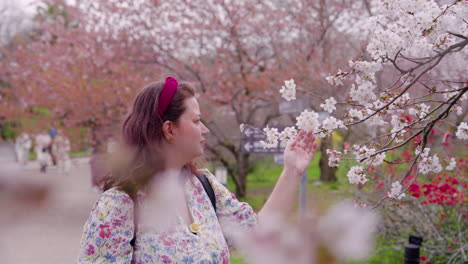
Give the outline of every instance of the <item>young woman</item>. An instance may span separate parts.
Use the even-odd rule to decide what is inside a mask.
[[[251,228],[270,215],[286,214],[291,210],[300,178],[312,159],[316,149],[315,139],[311,132],[300,131],[295,140],[289,143],[284,153],[284,169],[272,193],[264,206],[257,216],[249,205],[238,201],[207,169],[197,169],[193,163],[194,159],[203,155],[205,141],[209,131],[201,121],[201,112],[193,89],[188,83],[178,83],[173,77],[149,85],[136,97],[132,110],[124,122],[122,130],[122,140],[131,156],[130,161],[114,172],[112,177],[104,186],[105,190],[94,206],[84,228],[78,260],[78,263],[229,263],[229,250],[223,230],[224,223],[234,222],[242,227]],[[160,232],[153,229],[144,229],[140,220],[140,211],[149,209],[140,205],[152,186],[157,183],[163,169],[177,172],[171,177],[178,177],[178,188],[174,195],[180,194],[182,203],[174,203],[179,216],[173,224],[174,228]],[[216,211],[197,175],[202,175],[207,178],[214,192]]]

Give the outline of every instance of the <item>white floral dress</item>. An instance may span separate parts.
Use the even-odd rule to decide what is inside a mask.
[[[201,231],[194,235],[180,217],[176,228],[172,231],[160,232],[138,229],[134,246],[130,244],[134,231],[134,208],[132,199],[124,192],[114,188],[110,189],[103,193],[95,204],[88,219],[85,224],[77,263],[130,263],[143,264],[149,263],[180,264],[203,263],[207,264],[224,263],[229,263],[229,248],[222,230],[223,224],[234,221],[245,228],[252,228],[257,222],[256,214],[247,203],[240,202],[207,170],[202,170],[212,185],[216,199],[217,212],[215,212],[210,200],[199,180],[187,181],[184,188],[188,198],[188,206],[196,223],[200,223]]]

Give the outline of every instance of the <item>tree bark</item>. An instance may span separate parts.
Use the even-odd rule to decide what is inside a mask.
[[[246,196],[247,184],[247,177],[249,166],[250,166],[249,161],[249,154],[239,153],[237,163],[237,174],[239,180],[237,185],[236,183],[236,197],[238,198],[242,198]]]
[[[326,152],[326,150],[331,142],[330,138],[323,138],[320,147],[321,153],[321,157],[319,163],[320,170],[321,172],[320,177],[320,181],[325,182],[333,182],[337,181],[336,174],[337,167],[329,167],[328,164],[329,157]]]

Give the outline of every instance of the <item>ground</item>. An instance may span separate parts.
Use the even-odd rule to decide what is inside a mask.
[[[3,183],[7,182],[10,188],[0,190],[0,207],[2,211],[0,218],[0,255],[4,264],[35,264],[74,263],[78,252],[82,228],[99,193],[91,188],[90,181],[90,169],[86,158],[73,159],[74,169],[68,174],[61,173],[56,169],[52,168],[45,174],[39,172],[38,164],[31,162],[25,167],[12,172],[15,166],[13,153],[9,145],[3,144],[0,147],[0,179]],[[47,190],[39,195],[35,194],[38,190]]]

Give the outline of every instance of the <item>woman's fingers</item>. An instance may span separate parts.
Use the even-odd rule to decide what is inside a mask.
[[[308,131],[310,132],[304,133],[306,134],[302,137],[300,142],[298,142],[298,146],[302,149],[307,151],[311,146],[312,148],[313,141],[314,143],[315,138],[312,131]]]
[[[296,137],[293,142],[292,147],[292,148],[297,147],[301,147],[301,143],[305,135],[305,132],[302,130],[301,130]]]
[[[316,146],[316,138],[313,133],[313,131],[309,131],[307,132],[303,130],[301,130],[298,134],[297,136],[289,146],[289,147],[292,151],[295,148],[300,148],[307,152],[308,154],[313,153],[315,152]]]
[[[311,155],[311,156],[315,154],[317,147],[317,142],[314,140],[313,144],[307,151],[308,154]]]
[[[311,148],[315,141],[315,136],[314,136],[312,131],[311,131],[306,140],[306,145],[305,149],[307,150]]]

